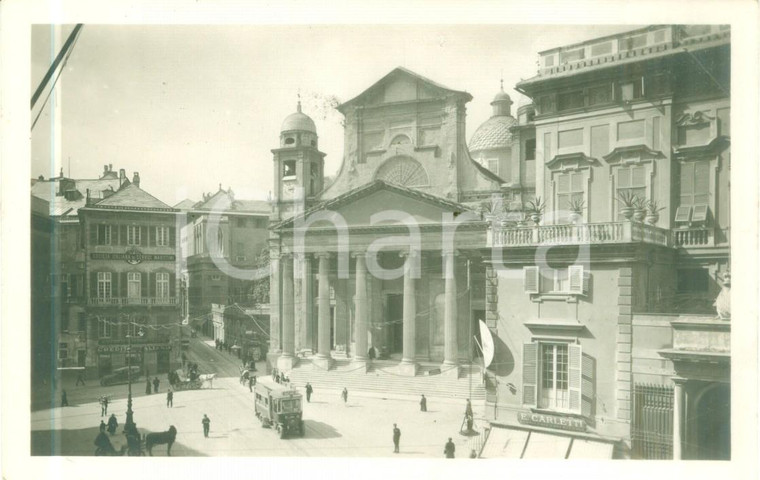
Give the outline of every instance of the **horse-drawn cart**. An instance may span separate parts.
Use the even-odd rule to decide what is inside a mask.
[[[171,379],[171,386],[174,391],[193,390],[199,389],[202,387],[203,381],[198,375],[193,375],[187,376],[182,369],[177,369]]]

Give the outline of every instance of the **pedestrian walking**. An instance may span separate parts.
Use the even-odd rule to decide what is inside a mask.
[[[426,398],[424,394],[422,394],[420,402],[420,411],[425,412],[427,412],[427,402]]]
[[[399,453],[399,448],[401,432],[399,428],[398,429],[397,424],[394,424],[393,433],[394,453]]]
[[[451,437],[449,437],[448,441],[445,445],[444,451],[445,457],[446,458],[455,458],[455,446],[453,442]]]
[[[107,429],[110,435],[114,435],[118,426],[118,422],[116,418],[115,414],[112,413],[108,421],[107,425]]]
[[[153,384],[154,388],[153,392],[156,393],[158,393],[159,386],[160,382],[158,378],[156,377],[154,377]]]
[[[347,388],[346,390],[345,386],[341,394],[343,400],[345,405],[347,403],[348,393]]]
[[[152,391],[150,379],[148,377],[146,380],[146,395],[150,395]]]
[[[471,417],[473,416],[473,412],[471,404],[470,399],[467,399],[466,402],[466,407],[465,416],[469,416]]]
[[[173,409],[173,392],[171,388],[169,388],[167,392],[167,407],[172,407]]]
[[[305,388],[307,402],[311,403],[310,402],[310,400],[313,390],[312,386],[307,381]]]
[[[66,390],[64,390],[62,391],[61,400],[61,406],[64,407],[69,406],[69,404],[67,398],[67,394]]]
[[[206,438],[208,438],[210,427],[210,420],[206,414],[204,414],[202,421],[204,436]]]
[[[100,397],[101,411],[101,417],[107,416],[108,414],[108,405],[109,401],[107,396],[104,395]]]
[[[106,425],[102,420],[100,421],[99,430],[101,433],[106,431]]]
[[[249,390],[252,394],[254,382],[254,377],[252,374],[250,377],[249,375],[248,382]]]
[[[82,386],[86,386],[84,379],[84,373],[79,371],[76,382],[76,386],[80,386],[80,382]]]

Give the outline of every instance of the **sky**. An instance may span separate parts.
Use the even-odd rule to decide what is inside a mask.
[[[171,206],[186,198],[196,201],[205,193],[231,187],[237,198],[266,199],[273,182],[271,148],[277,148],[281,123],[294,109],[300,92],[304,112],[314,119],[320,140],[320,150],[326,153],[326,174],[336,174],[344,155],[342,115],[332,107],[335,101],[344,102],[356,96],[399,65],[453,89],[468,91],[475,98],[469,103],[466,128],[468,141],[478,126],[491,116],[490,100],[499,90],[500,78],[514,102],[512,114],[524,99],[512,88],[519,80],[535,76],[539,51],[636,28],[638,26],[468,25],[413,26],[287,25],[274,26],[100,25],[86,24],[59,79],[62,98],[55,108],[41,97],[33,116],[45,105],[32,134],[31,178],[57,176],[61,168],[71,178],[98,178],[106,164],[125,169],[129,178],[139,171],[142,188]],[[58,42],[51,25],[35,25],[32,29],[31,90],[35,90],[74,25],[63,25]],[[56,131],[60,134],[60,158],[52,154]],[[56,128],[55,109],[60,108],[60,127]]]

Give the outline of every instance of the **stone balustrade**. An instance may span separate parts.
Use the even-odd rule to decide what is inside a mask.
[[[507,247],[518,246],[596,244],[639,242],[667,246],[671,244],[669,231],[652,225],[634,222],[607,222],[603,223],[583,224],[548,225],[521,227],[492,227],[489,236],[489,246]]]
[[[171,305],[177,305],[177,297],[110,297],[106,298],[94,297],[88,298],[88,305],[95,306],[112,306],[135,305],[147,306],[154,305],[164,306]]]

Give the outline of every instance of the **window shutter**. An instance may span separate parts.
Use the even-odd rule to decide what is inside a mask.
[[[127,225],[120,225],[119,227],[121,242],[122,245],[127,245],[127,229],[128,229]]]
[[[175,297],[175,285],[176,281],[174,273],[170,273],[169,276],[169,289],[168,296],[171,298]]]
[[[122,272],[118,274],[119,278],[120,292],[120,296],[124,298],[128,296],[128,289],[127,274],[126,272]]]
[[[630,170],[627,168],[621,168],[618,172],[618,188],[631,188],[631,183]]]
[[[148,227],[144,226],[140,226],[142,227],[139,227],[140,231],[140,240],[139,244],[142,246],[147,246],[148,244],[148,237],[147,233],[148,231]]]
[[[576,344],[569,344],[568,349],[569,363],[568,370],[569,404],[569,408],[573,413],[580,414],[581,412],[581,363],[582,353],[581,346]]]
[[[584,417],[593,417],[594,413],[595,383],[595,362],[594,358],[586,354],[583,354],[581,360],[581,373],[582,377],[581,382],[581,412]]]
[[[570,174],[559,174],[557,181],[557,193],[568,193],[570,190]]]
[[[90,275],[90,297],[93,298],[97,298],[98,294],[97,289],[97,283],[98,281],[97,276],[97,272],[91,272]]]
[[[173,248],[175,247],[176,238],[175,231],[175,227],[169,227],[169,246]]]
[[[676,211],[675,222],[688,222],[691,217],[691,206],[679,206]]]
[[[537,403],[538,369],[538,343],[523,343],[523,369],[522,373],[523,379],[523,405],[536,407]]]
[[[111,297],[117,297],[121,296],[119,292],[120,292],[119,287],[121,278],[118,272],[111,272]]]
[[[645,174],[645,168],[642,166],[635,166],[631,168],[631,186],[639,187],[646,185]]]
[[[147,228],[149,235],[149,242],[150,246],[156,246],[157,230],[158,227],[149,227]]]
[[[97,245],[98,241],[98,236],[97,225],[95,224],[90,223],[89,226],[89,241],[90,245]]]
[[[590,272],[584,270],[583,272],[582,279],[583,283],[582,284],[582,291],[584,295],[588,295],[590,290],[590,276],[591,276]]]
[[[582,265],[572,265],[568,267],[568,273],[569,289],[570,293],[579,294],[585,293],[583,288],[584,268]]]
[[[156,297],[157,296],[156,291],[156,274],[154,273],[146,273],[146,275],[148,279],[148,296],[152,297]]]
[[[529,266],[523,268],[524,274],[524,289],[525,293],[534,294],[539,293],[539,268],[536,266]]]
[[[150,274],[140,272],[140,276],[141,292],[141,297],[146,298],[144,297],[148,297],[148,275]]]

